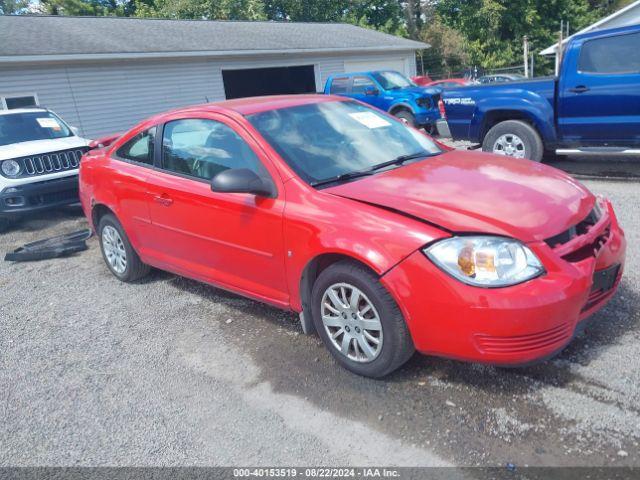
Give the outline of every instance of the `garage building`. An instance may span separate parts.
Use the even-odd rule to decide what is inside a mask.
[[[372,69],[394,69],[409,75],[415,74],[415,51],[428,45],[352,25],[333,23],[255,22],[165,20],[107,17],[21,16],[0,16],[0,108],[14,108],[36,103],[56,111],[70,124],[78,127],[85,136],[92,138],[125,130],[147,116],[169,109],[187,105],[247,96],[321,91],[329,74]]]

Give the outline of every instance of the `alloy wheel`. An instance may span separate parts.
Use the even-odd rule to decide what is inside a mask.
[[[106,225],[102,231],[102,245],[104,253],[108,263],[115,272],[122,275],[125,272],[127,265],[126,251],[121,237],[117,229],[110,225]]]
[[[512,134],[506,134],[500,136],[495,142],[493,146],[493,153],[506,156],[510,156],[518,158],[525,158],[525,145],[522,139],[516,135]]]
[[[322,297],[321,314],[323,325],[332,345],[343,355],[351,360],[362,363],[372,362],[381,353],[383,342],[383,334],[381,321],[376,308],[366,295],[359,288],[347,283],[336,283],[327,288]]]

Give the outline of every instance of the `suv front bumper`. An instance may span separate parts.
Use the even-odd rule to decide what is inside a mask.
[[[6,217],[17,216],[21,214],[44,209],[67,205],[79,202],[78,193],[78,174],[66,177],[12,186],[7,187],[0,192],[0,216]]]

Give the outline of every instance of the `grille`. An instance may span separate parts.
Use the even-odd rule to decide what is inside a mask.
[[[577,236],[587,233],[598,221],[601,217],[601,213],[598,207],[596,206],[591,211],[585,219],[559,234],[544,240],[551,248],[555,248],[568,242]]]
[[[553,328],[533,334],[517,336],[503,337],[484,335],[476,335],[475,338],[480,349],[486,353],[507,354],[523,353],[537,350],[564,343],[570,338],[572,333],[570,324],[565,323]]]
[[[78,168],[82,155],[89,149],[86,147],[73,149],[26,157],[17,160],[22,165],[22,177],[35,176],[47,174],[74,169]]]

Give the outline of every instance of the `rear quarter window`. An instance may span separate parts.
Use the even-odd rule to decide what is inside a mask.
[[[330,94],[344,94],[348,92],[349,78],[347,77],[337,77],[339,78],[334,78],[331,84],[330,89]]]

